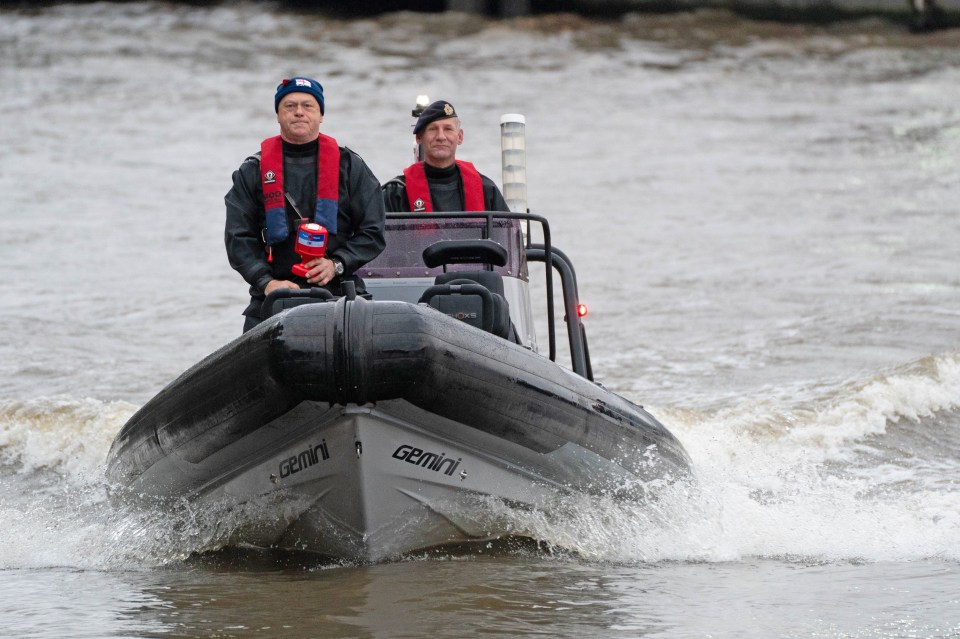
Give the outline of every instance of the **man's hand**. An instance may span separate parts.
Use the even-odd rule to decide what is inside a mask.
[[[335,277],[335,266],[333,261],[325,257],[320,257],[306,263],[308,269],[306,278],[309,283],[320,286],[324,286]]]
[[[286,280],[271,280],[264,289],[264,294],[265,296],[276,290],[283,289],[299,289],[300,287],[296,283]]]

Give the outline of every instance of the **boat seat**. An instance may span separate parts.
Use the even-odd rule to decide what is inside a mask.
[[[518,342],[515,330],[510,319],[508,303],[503,295],[503,283],[500,275],[491,271],[442,273],[435,280],[435,284],[424,292],[419,301],[427,304],[448,315],[507,340]]]
[[[305,289],[278,289],[267,295],[261,306],[261,317],[265,320],[287,309],[306,304],[331,301],[335,298],[327,289],[316,287]]]
[[[476,271],[446,272],[436,275],[435,282],[438,285],[445,284],[457,279],[466,279],[471,280],[483,286],[497,295],[504,296],[504,288],[502,276],[494,271],[478,270]]]

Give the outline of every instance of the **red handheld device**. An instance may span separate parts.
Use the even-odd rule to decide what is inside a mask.
[[[325,256],[328,232],[326,228],[318,223],[310,222],[299,225],[297,240],[295,247],[296,252],[301,256],[301,263],[292,267],[292,273],[300,277],[305,277],[309,269],[305,266],[308,261]]]

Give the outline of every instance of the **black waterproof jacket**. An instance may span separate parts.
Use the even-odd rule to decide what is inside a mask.
[[[250,284],[251,302],[242,314],[259,319],[264,288],[272,279],[289,280],[307,288],[308,282],[291,274],[291,267],[301,261],[295,250],[296,233],[299,217],[312,218],[317,198],[317,141],[301,145],[283,143],[284,159],[284,187],[289,197],[286,206],[289,235],[285,241],[272,247],[273,259],[270,263],[263,236],[265,217],[260,170],[260,153],[248,157],[233,174],[233,186],[226,195],[225,246],[230,265]],[[337,258],[344,263],[344,275],[336,278],[325,287],[335,295],[340,295],[342,280],[355,281],[358,294],[366,293],[362,280],[353,273],[381,253],[385,245],[384,232],[384,206],[379,182],[361,158],[347,147],[340,147],[339,202],[336,234],[328,238],[326,257]]]

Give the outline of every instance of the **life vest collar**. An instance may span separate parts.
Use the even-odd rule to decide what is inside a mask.
[[[282,242],[288,238],[290,232],[286,214],[283,175],[283,143],[280,135],[263,140],[261,144],[261,153],[260,164],[266,225],[264,237],[266,244],[271,246]],[[337,224],[340,156],[340,149],[336,139],[319,133],[318,140],[318,154],[317,200],[313,220],[326,228],[329,233],[336,234]]]
[[[405,185],[409,206],[412,212],[430,212],[434,211],[423,161],[408,166],[404,171]],[[484,199],[482,179],[479,173],[472,163],[460,160],[456,160],[463,186],[465,211],[485,211],[486,207]]]

